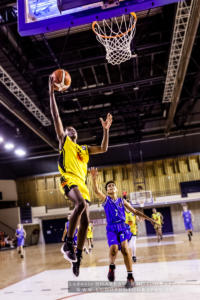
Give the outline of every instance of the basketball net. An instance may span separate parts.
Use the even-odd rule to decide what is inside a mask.
[[[121,64],[121,63],[126,61],[132,58],[131,47],[131,42],[134,36],[136,31],[136,27],[137,17],[135,13],[131,11],[130,16],[128,22],[126,15],[122,15],[121,17],[117,18],[115,17],[109,20],[104,20],[99,24],[96,20],[92,24],[92,28],[96,36],[98,41],[105,47],[106,51],[106,57],[107,61],[113,65]]]

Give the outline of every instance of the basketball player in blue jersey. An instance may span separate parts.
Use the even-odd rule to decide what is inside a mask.
[[[15,235],[17,238],[17,250],[21,257],[22,258],[24,258],[24,252],[23,248],[25,239],[26,237],[26,233],[24,229],[23,228],[22,224],[18,224],[17,227]]]
[[[66,236],[69,228],[69,224],[70,214],[68,217],[68,220],[65,224],[65,228],[63,233],[62,240],[64,243],[66,240]],[[75,231],[73,240],[74,246],[75,248],[77,245],[77,240],[78,226]],[[63,252],[64,258],[65,256],[65,252]]]
[[[86,238],[89,221],[89,207],[90,197],[88,189],[85,183],[87,176],[87,165],[89,160],[89,156],[92,155],[106,152],[108,148],[109,138],[109,130],[112,123],[112,115],[108,113],[105,121],[101,117],[100,120],[103,131],[103,137],[101,145],[93,146],[77,144],[78,135],[76,129],[72,127],[64,128],[57,105],[54,93],[54,84],[53,77],[49,76],[49,83],[50,108],[59,145],[59,149],[60,155],[58,164],[58,168],[61,175],[60,182],[64,193],[74,204],[74,208],[69,221],[69,227],[67,233],[67,238],[62,248],[62,252],[65,251],[65,258],[73,264],[73,272],[75,276],[79,276],[79,272],[82,256],[82,252]],[[74,250],[73,240],[75,231],[77,226],[79,222],[79,226],[76,253]]]
[[[194,221],[194,217],[190,210],[189,211],[187,205],[184,205],[183,208],[182,217],[183,217],[185,229],[188,235],[189,242],[190,241],[192,240],[191,236],[193,235],[193,226],[192,222]]]
[[[125,224],[125,208],[130,211],[139,216],[150,221],[154,225],[155,221],[145,215],[141,212],[136,210],[125,200],[117,197],[117,188],[114,182],[112,181],[107,182],[105,187],[106,191],[106,195],[101,192],[97,184],[98,172],[96,168],[91,168],[91,173],[93,184],[94,190],[99,199],[104,202],[102,204],[105,211],[107,222],[106,230],[107,232],[107,239],[109,247],[110,247],[109,254],[110,263],[108,275],[108,281],[115,281],[115,265],[114,263],[119,249],[120,249],[124,258],[124,262],[126,266],[127,272],[127,282],[125,286],[127,288],[131,288],[135,286],[134,278],[132,272],[132,259],[127,240],[128,240],[127,231],[127,224]]]

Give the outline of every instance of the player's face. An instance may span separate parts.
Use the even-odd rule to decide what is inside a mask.
[[[185,211],[187,211],[187,206],[184,206],[183,209]]]
[[[109,183],[107,186],[107,192],[108,194],[112,194],[117,193],[117,189],[115,184],[113,183]]]
[[[154,212],[152,213],[156,213],[156,209],[151,210]]]
[[[73,141],[77,140],[78,135],[77,134],[77,130],[76,132],[75,128],[71,127],[67,127],[65,131],[65,134],[70,137]]]

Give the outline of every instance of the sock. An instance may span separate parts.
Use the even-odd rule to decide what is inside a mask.
[[[116,269],[115,268],[115,264],[110,264],[109,268],[112,270]]]
[[[133,279],[133,276],[132,271],[127,271],[127,279]]]

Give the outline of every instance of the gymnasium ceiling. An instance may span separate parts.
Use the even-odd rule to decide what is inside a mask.
[[[15,1],[2,0],[0,4],[0,64],[47,117],[51,120],[48,91],[48,75],[60,66],[70,72],[72,79],[72,84],[68,92],[56,95],[57,101],[64,126],[72,125],[77,129],[79,136],[79,143],[94,145],[101,143],[102,131],[99,117],[105,117],[109,111],[113,116],[113,124],[110,131],[110,145],[114,147],[118,145],[141,143],[149,141],[169,139],[175,137],[183,138],[195,134],[197,141],[200,130],[200,91],[199,87],[200,77],[200,26],[195,39],[181,94],[170,130],[167,131],[167,121],[170,116],[170,103],[163,103],[162,100],[167,70],[175,16],[177,4],[169,5],[138,13],[137,31],[132,46],[136,55],[133,59],[118,66],[112,66],[106,62],[104,48],[97,41],[89,24],[82,27],[39,36],[22,37],[18,34]],[[0,82],[0,132],[8,140],[12,140],[15,144],[24,146],[28,157],[49,156],[56,154],[57,143],[53,124],[49,126],[44,126],[23,106],[14,98]],[[14,160],[13,153],[6,152],[0,145],[0,164]],[[156,151],[158,157],[163,155],[163,147]],[[195,152],[191,144],[189,152]]]

